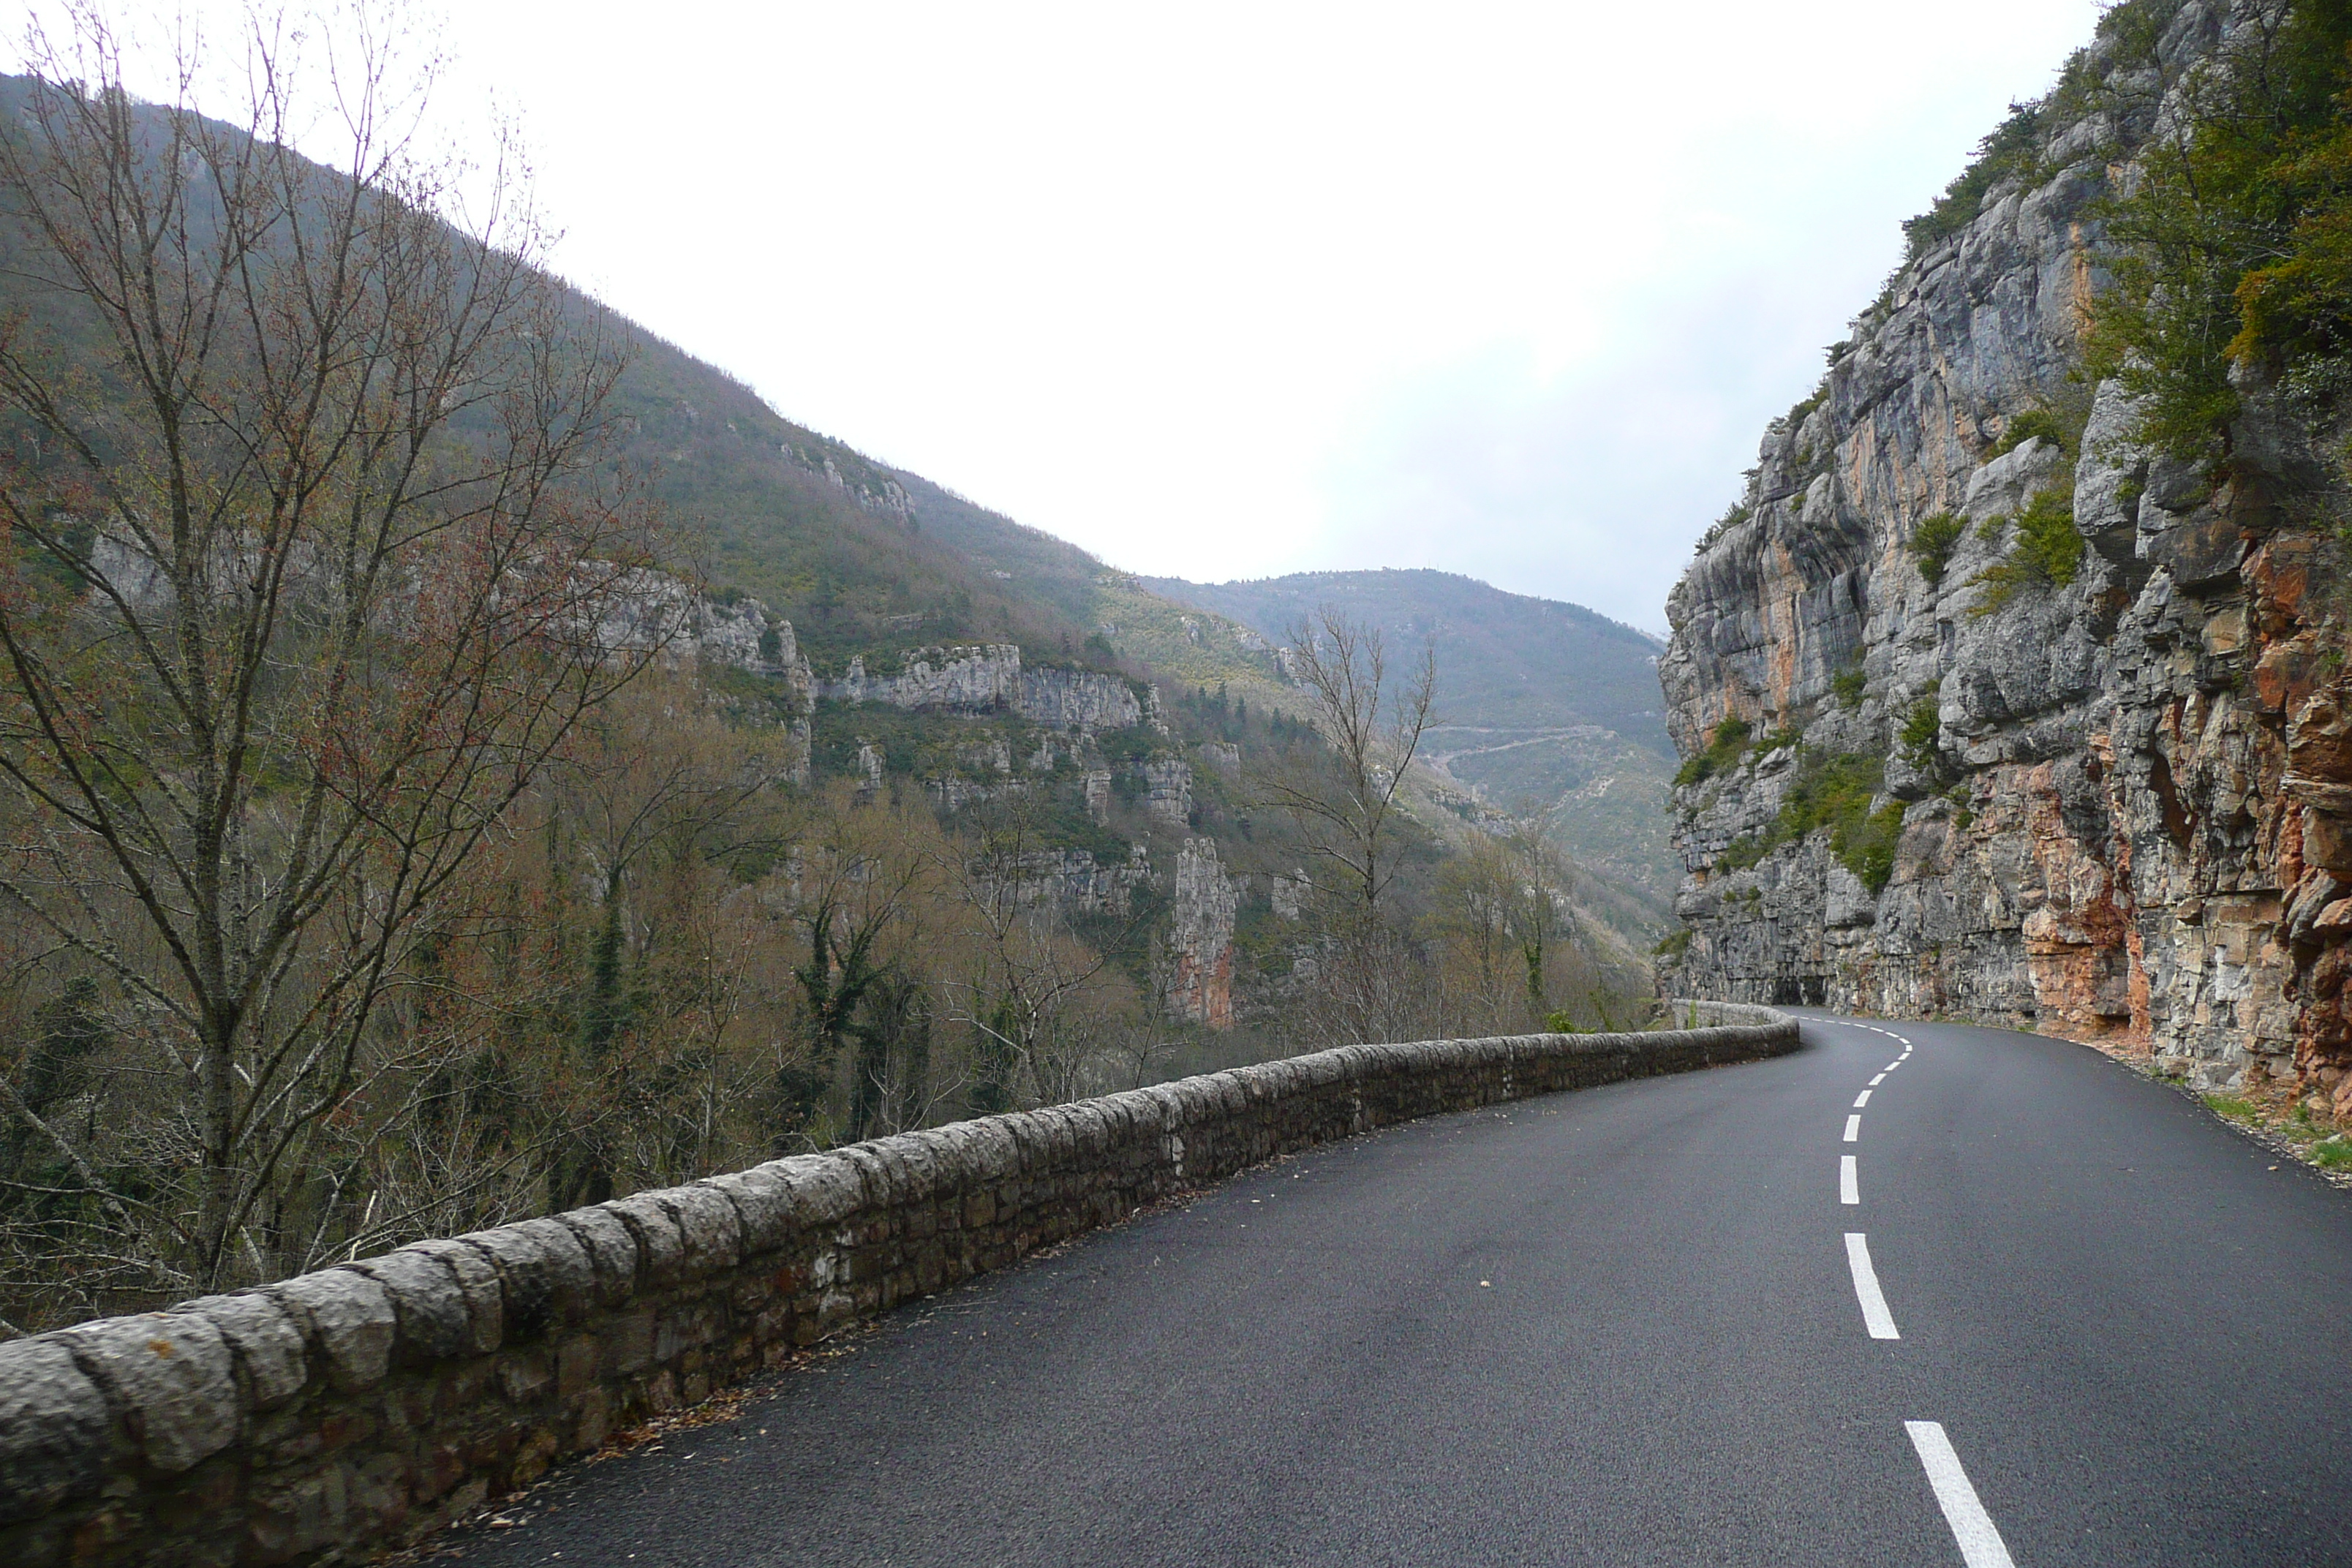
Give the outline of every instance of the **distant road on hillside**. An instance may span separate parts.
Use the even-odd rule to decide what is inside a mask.
[[[1664,931],[1683,868],[1672,851],[1666,795],[1677,761],[1666,731],[1656,664],[1661,640],[1580,605],[1508,593],[1457,574],[1415,570],[1303,574],[1257,581],[1203,585],[1175,579],[1142,579],[1152,592],[1237,620],[1279,643],[1307,616],[1326,605],[1381,630],[1393,657],[1411,660],[1426,640],[1435,647],[1440,728],[1430,737],[1429,759],[1438,769],[1506,810],[1552,814],[1555,837],[1580,864],[1605,874],[1642,904],[1641,924]]]
[[[1168,578],[1140,579],[1153,592],[1226,616],[1280,643],[1306,617],[1326,605],[1382,629],[1392,653],[1413,654],[1426,638],[1436,645],[1444,721],[1531,731],[1595,723],[1671,757],[1655,663],[1664,642],[1580,605],[1506,592],[1465,576],[1425,569],[1303,574],[1263,580],[1205,584]]]
[[[2352,1446],[2344,1442],[2343,1310],[2352,1297],[2352,1195],[2228,1130],[2192,1100],[2063,1041],[1952,1026],[1807,1019],[1797,1056],[1437,1117],[1307,1154],[892,1316],[847,1353],[784,1377],[728,1420],[569,1474],[509,1515],[520,1527],[444,1538],[476,1562],[589,1568],[775,1568],[804,1563],[945,1564],[1966,1564],[1966,1568],[2335,1564],[2352,1559]]]

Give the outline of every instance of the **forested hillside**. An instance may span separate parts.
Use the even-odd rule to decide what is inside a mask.
[[[1502,1032],[1622,1016],[1637,975],[1622,944],[1580,919],[1555,849],[1434,808],[1403,736],[1283,671],[1271,642],[1232,620],[1176,605],[1080,552],[783,420],[740,385],[552,279],[528,223],[453,224],[447,169],[416,166],[370,115],[341,168],[308,163],[274,132],[303,110],[299,82],[264,71],[233,121],[121,92],[100,21],[83,16],[87,54],[0,91],[0,1319],[12,1330],[184,1297],[797,1151],[1341,1041]],[[362,70],[335,89],[365,110],[383,84]]]

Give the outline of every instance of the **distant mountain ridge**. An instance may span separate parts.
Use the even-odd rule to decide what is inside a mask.
[[[1281,646],[1310,615],[1327,606],[1381,630],[1393,658],[1412,658],[1425,641],[1435,651],[1439,716],[1423,752],[1434,769],[1501,809],[1548,817],[1552,836],[1580,865],[1607,876],[1626,900],[1616,914],[1623,930],[1663,930],[1679,868],[1667,837],[1664,806],[1675,762],[1656,668],[1664,641],[1583,606],[1507,592],[1467,576],[1424,569],[1311,573],[1205,585],[1171,578],[1139,578],[1141,586],[1168,600],[1228,618]]]
[[[1306,617],[1327,605],[1383,630],[1393,653],[1433,643],[1437,656],[1443,722],[1535,730],[1595,723],[1672,756],[1655,670],[1665,641],[1578,605],[1507,592],[1465,575],[1424,568],[1295,574],[1275,578],[1204,584],[1171,578],[1141,578],[1142,586],[1171,598],[1228,616],[1282,644]]]

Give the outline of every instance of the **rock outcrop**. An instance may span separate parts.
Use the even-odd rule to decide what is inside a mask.
[[[1138,767],[1145,785],[1146,812],[1154,825],[1171,832],[1183,832],[1189,824],[1192,805],[1192,775],[1190,764],[1177,757],[1148,759]]]
[[[1151,883],[1151,870],[1146,847],[1135,845],[1125,865],[1099,863],[1091,852],[1080,849],[1052,849],[1030,851],[1018,858],[1012,884],[1016,900],[1021,905],[1044,904],[1071,915],[1108,915],[1125,920],[1131,914],[1134,890]]]
[[[1144,721],[1146,707],[1127,680],[1096,670],[1025,666],[1015,644],[921,649],[908,657],[900,673],[886,676],[868,675],[863,657],[853,658],[844,674],[836,679],[813,678],[816,697],[853,703],[877,702],[905,709],[969,713],[1010,712],[1036,723],[1085,730],[1126,729]]]
[[[1234,938],[1241,889],[1222,868],[1213,839],[1187,837],[1180,849],[1174,878],[1171,968],[1166,998],[1171,1013],[1220,1031],[1233,1026]]]
[[[1666,950],[1661,979],[1685,994],[2018,1023],[2153,1057],[2207,1086],[2282,1080],[2352,1115],[2352,685],[2345,672],[2340,547],[2313,519],[2339,496],[2339,471],[2281,393],[2250,381],[2227,479],[2134,447],[2132,411],[2116,385],[2080,384],[2086,303],[2102,280],[2097,203],[2157,121],[2157,93],[2138,114],[2107,106],[2070,124],[2046,125],[2033,181],[1993,186],[1972,222],[1909,262],[1838,348],[1820,394],[1769,430],[1745,497],[1696,557],[1669,602],[1675,637],[1660,668],[1688,782],[1675,795],[1686,947]],[[2082,549],[2072,581],[2005,583],[1985,574],[2067,500]],[[2211,51],[2253,14],[2252,5],[2191,0],[2169,16],[2159,51],[2172,71]]]

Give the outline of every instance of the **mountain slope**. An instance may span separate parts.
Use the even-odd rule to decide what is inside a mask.
[[[663,519],[665,564],[704,592],[692,606],[706,700],[742,734],[776,735],[781,773],[803,784],[932,804],[944,823],[976,806],[1022,816],[1037,855],[1055,858],[1053,899],[1093,906],[1173,895],[1169,947],[1179,965],[1223,975],[1231,968],[1233,924],[1272,909],[1275,877],[1297,875],[1301,851],[1253,809],[1246,772],[1265,757],[1315,743],[1266,639],[1227,617],[1181,607],[1081,551],[782,417],[742,384],[552,278],[547,303],[588,352],[621,351],[617,379],[600,413],[619,488],[642,487]],[[78,307],[51,321],[61,297],[25,268],[0,265],[0,318],[25,308],[68,360],[100,346],[75,337]],[[1454,816],[1416,806],[1409,828],[1417,896],[1433,893],[1434,868],[1464,834]],[[37,88],[26,78],[0,78],[0,135],[16,136]],[[246,133],[214,121],[205,133],[232,157]],[[1228,1015],[1219,981],[1214,1006],[1194,995],[1185,1016]],[[169,128],[173,110],[142,105],[133,115]],[[349,189],[341,174],[320,170],[322,190]],[[1024,862],[1024,877],[1044,879],[1043,861]]]
[[[1326,606],[1382,629],[1392,657],[1412,657],[1425,641],[1434,650],[1438,677],[1438,716],[1424,753],[1433,766],[1498,808],[1549,817],[1553,837],[1588,869],[1603,873],[1626,902],[1620,911],[1630,930],[1661,925],[1680,868],[1673,858],[1663,805],[1674,765],[1656,674],[1658,639],[1580,606],[1505,592],[1468,577],[1425,569],[1308,574],[1250,582],[1202,584],[1174,579],[1144,579],[1144,585],[1175,601],[1228,616],[1277,644],[1287,643],[1307,616]]]
[[[1530,731],[1595,723],[1666,755],[1671,753],[1655,669],[1663,641],[1576,605],[1505,592],[1466,576],[1430,569],[1304,573],[1277,578],[1210,584],[1145,577],[1143,584],[1170,597],[1230,616],[1281,644],[1310,616],[1326,605],[1385,630],[1391,650],[1414,649],[1427,639],[1437,652],[1444,721]]]

